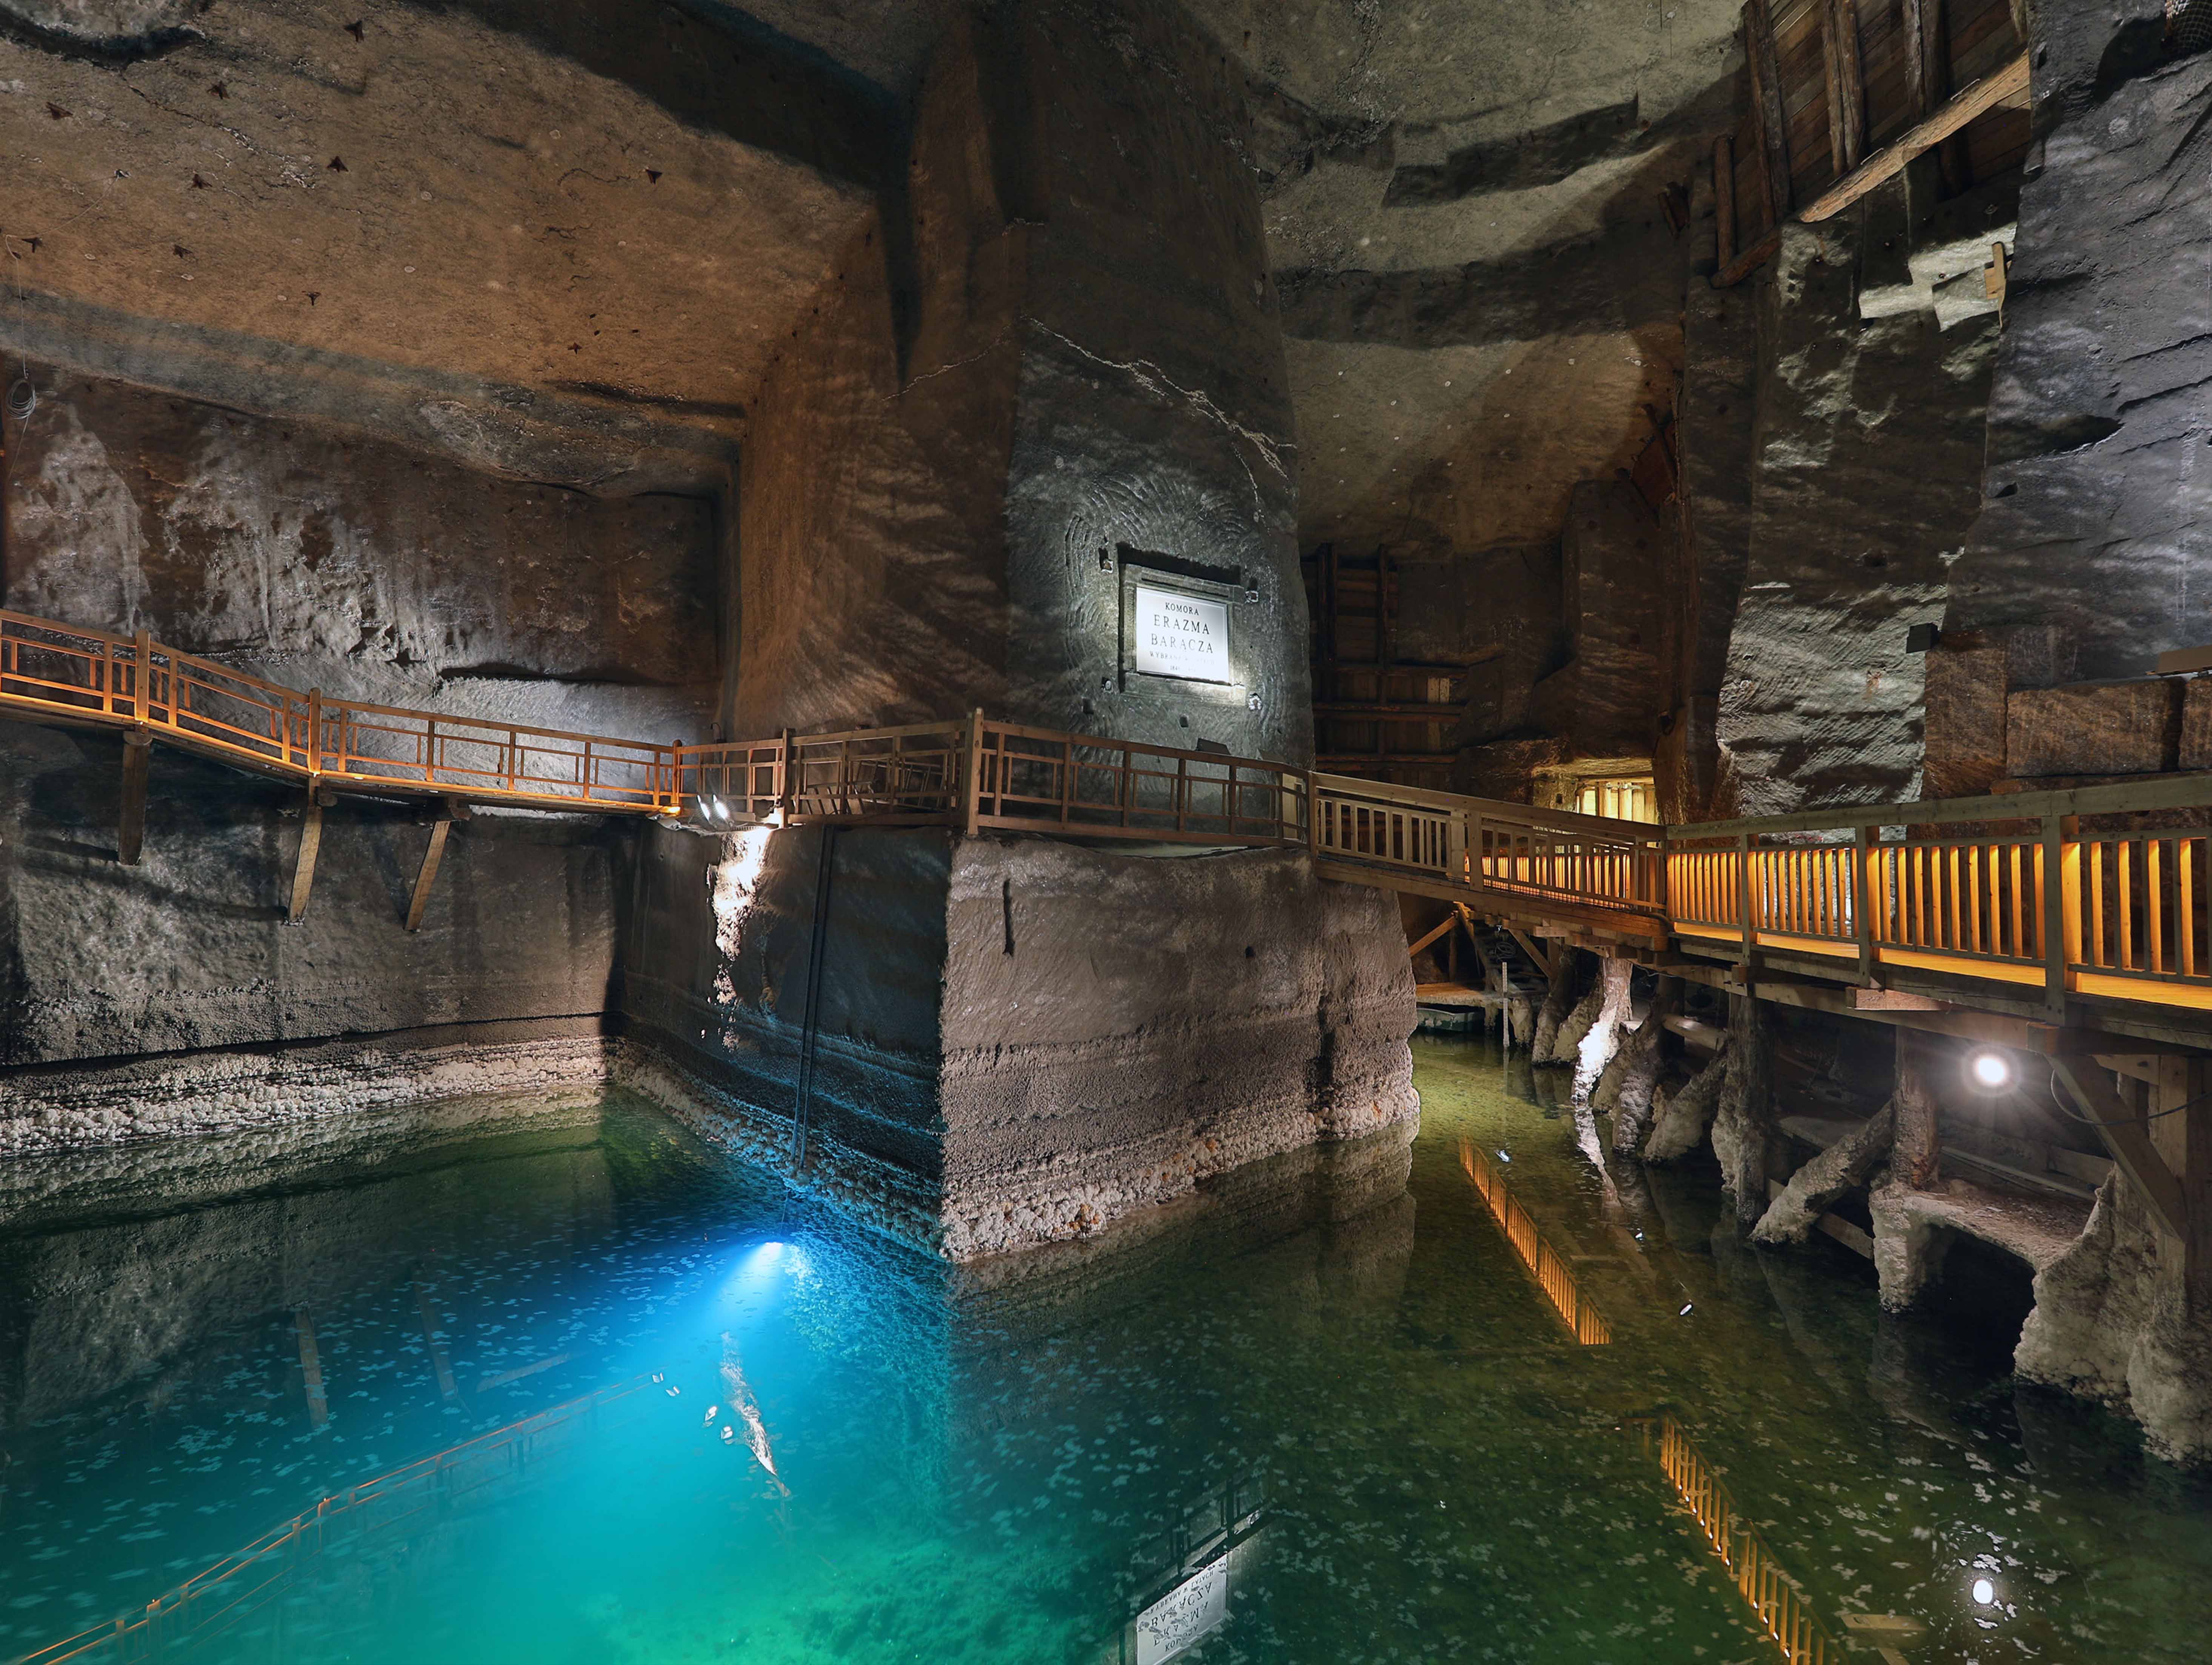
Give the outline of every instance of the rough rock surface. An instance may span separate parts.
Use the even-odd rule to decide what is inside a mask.
[[[1990,403],[1987,490],[1966,550],[1954,569],[1946,628],[2000,634],[2021,627],[2055,632],[2063,651],[2049,673],[2014,675],[2016,688],[2142,674],[2159,652],[2212,640],[2203,599],[2212,487],[2202,459],[2212,386],[2207,366],[2212,304],[2198,272],[2207,183],[2203,116],[2212,99],[2212,59],[2198,55],[2130,77],[2114,50],[2135,17],[2157,17],[2157,8],[2134,1],[2111,8],[2047,8],[2039,15],[2034,80],[2041,163],[2021,189],[2018,254],[2010,275],[2003,342]]]
[[[1613,1116],[1612,1146],[1618,1154],[1632,1157],[1641,1146],[1652,1120],[1654,1095],[1664,1060],[1667,1021],[1678,1003],[1680,980],[1662,975],[1641,1025],[1617,1050],[1592,1091],[1592,1110]]]
[[[1644,1162],[1663,1164],[1680,1160],[1703,1145],[1727,1077],[1729,1047],[1725,1044],[1698,1072],[1695,1077],[1672,1095],[1662,1095],[1656,1099],[1652,1128],[1641,1152]]]
[[[2080,1235],[2037,1267],[2036,1305],[2025,1325],[2014,1363],[2021,1376],[2112,1406],[2139,1420],[2153,1449],[2177,1461],[2202,1461],[2212,1456],[2212,1323],[2184,1298],[2176,1267],[2179,1246],[2162,1237],[2117,1172],[2101,1186],[2088,1220]]]
[[[1548,1050],[1538,1049],[1534,1060],[1539,1064],[1572,1065],[1577,1063],[1583,1042],[1599,1024],[1607,1005],[1609,992],[1607,981],[1601,973],[1560,1021]]]
[[[1948,1232],[1976,1237],[2018,1257],[2039,1274],[2065,1255],[2081,1237],[2088,1211],[2069,1200],[2002,1193],[1952,1178],[1939,1189],[1918,1190],[1893,1182],[1870,1192],[1869,1200],[1875,1226],[1875,1261],[1883,1308],[1896,1312],[1911,1305],[1930,1278],[1939,1273]]]
[[[1993,319],[1977,318],[1945,331],[1932,313],[1914,311],[1863,324],[1853,313],[1853,252],[1863,231],[1850,216],[1816,228],[1795,228],[1762,283],[1754,486],[1749,549],[1731,628],[1717,717],[1723,800],[1730,814],[1773,814],[1809,805],[1917,797],[1921,770],[1923,659],[1905,652],[1908,627],[1942,617],[1948,566],[1973,524],[1982,467],[1981,421],[1997,337]]]
[[[1294,428],[1241,97],[1209,41],[1177,10],[1102,0],[1053,0],[949,30],[923,88],[916,124],[909,204],[846,245],[815,309],[764,380],[743,469],[743,635],[732,732],[953,717],[979,705],[1012,720],[1302,763],[1312,752],[1304,592],[1296,562]],[[1219,680],[1161,675],[1139,666],[1135,591],[1139,580],[1224,607],[1228,636]],[[895,236],[912,245],[918,303],[908,308],[874,246]]]
[[[404,931],[405,911],[429,834],[421,809],[349,797],[326,811],[313,893],[299,926],[283,924],[301,823],[300,791],[155,744],[142,865],[126,869],[114,859],[123,743],[112,730],[82,733],[0,723],[0,1062],[27,1065],[410,1030],[452,1024],[592,1020],[605,1009],[617,939],[614,835],[596,819],[485,813],[453,826],[419,932]]]
[[[1315,881],[1302,851],[1174,858],[1130,857],[1030,838],[959,838],[939,831],[860,829],[839,834],[831,856],[804,1186],[847,1187],[863,1217],[955,1260],[1079,1235],[1129,1212],[1180,1195],[1200,1178],[1292,1146],[1398,1124],[1417,1115],[1406,1040],[1417,1014],[1393,897],[1367,888]],[[623,1008],[712,1095],[733,1137],[778,1167],[793,1148],[795,1084],[805,1035],[806,971],[823,834],[804,829],[730,841],[727,851],[681,834],[653,838],[635,947],[622,977]],[[718,910],[702,921],[687,903],[712,888]]]
[[[718,684],[716,598],[720,551],[713,504],[704,498],[658,495],[610,499],[503,480],[389,444],[173,398],[42,366],[22,366],[38,398],[28,420],[9,423],[9,467],[0,491],[7,608],[121,635],[148,628],[157,640],[293,687],[344,697],[655,739],[704,738]]]
[[[1887,1104],[1869,1120],[1802,1166],[1770,1204],[1753,1231],[1753,1241],[1767,1243],[1803,1243],[1829,1204],[1859,1185],[1888,1158],[1894,1124],[1894,1105]]]

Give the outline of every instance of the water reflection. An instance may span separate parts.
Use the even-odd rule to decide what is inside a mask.
[[[82,1170],[0,1173],[0,1657],[101,1625],[379,1476],[395,1475],[389,1527],[347,1504],[314,1556],[197,1656],[253,1661],[683,1662],[1130,1661],[1193,1638],[1204,1662],[1463,1659],[1638,1662],[1771,1658],[1774,1645],[1659,1466],[1617,1431],[1632,1417],[1668,1418],[1825,1625],[1910,1614],[1934,1657],[2195,1658],[2188,1607],[2212,1566],[2204,1489],[2145,1463],[2115,1425],[2066,1403],[2021,1394],[1923,1320],[1882,1320],[1854,1256],[1753,1253],[1725,1224],[1709,1174],[1594,1170],[1568,1118],[1547,1120],[1507,1093],[1494,1047],[1422,1044],[1425,1129],[1261,1163],[1092,1240],[954,1269],[856,1231],[622,1100],[464,1116],[333,1147],[210,1145],[91,1158]],[[1510,1198],[1573,1291],[1575,1327],[1462,1168],[1460,1139],[1511,1152]],[[1602,1311],[1607,1345],[1580,1345],[1583,1312]]]

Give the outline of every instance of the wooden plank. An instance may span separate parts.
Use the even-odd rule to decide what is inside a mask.
[[[1446,919],[1409,945],[1407,951],[1410,957],[1416,956],[1457,927],[1460,921],[1455,913]]]
[[[1912,121],[1917,125],[1937,107],[1940,101],[1942,60],[1941,38],[1942,0],[1903,0],[1902,23],[1905,46],[1906,98]]]
[[[131,867],[138,865],[142,853],[152,741],[150,731],[135,730],[125,733],[118,833],[118,854],[119,864]]]
[[[1811,224],[1830,218],[1900,172],[1908,162],[1962,129],[1982,114],[2010,98],[2027,93],[2030,65],[2024,53],[1947,102],[1942,108],[1856,169],[1802,210],[1800,218]]]
[[[1839,179],[1856,167],[1863,156],[1865,132],[1863,70],[1855,0],[1822,0],[1823,59],[1828,107],[1830,147],[1835,174]]]
[[[451,818],[441,817],[434,823],[430,838],[412,895],[404,927],[410,933],[418,931],[442,856],[451,824]]]
[[[2187,1211],[2180,1182],[2156,1152],[2146,1123],[2120,1096],[2108,1073],[2090,1054],[2069,1053],[2052,1055],[2052,1070],[2069,1089],[2118,1166],[2142,1196],[2163,1229],[2176,1239],[2187,1243]]]
[[[1752,112],[1766,179],[1770,226],[1778,226],[1789,215],[1791,201],[1790,153],[1772,27],[1765,0],[1748,0],[1742,15]]]
[[[1509,933],[1548,981],[1554,976],[1553,957],[1549,951],[1540,947],[1538,942],[1520,928],[1508,927]]]
[[[1714,139],[1712,162],[1715,197],[1717,266],[1726,266],[1734,257],[1735,235],[1735,188],[1732,138],[1725,133]]]
[[[287,922],[297,924],[303,918],[308,904],[323,828],[324,807],[312,793],[304,813],[301,837],[296,855]]]

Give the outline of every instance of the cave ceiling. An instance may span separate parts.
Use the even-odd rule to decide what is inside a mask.
[[[908,105],[952,0],[766,0],[612,5],[603,0],[0,0],[0,151],[12,161],[0,210],[9,297],[0,346],[226,403],[355,422],[512,473],[619,491],[709,480],[726,466],[763,368],[899,166]],[[1668,185],[1686,182],[1732,96],[1734,0],[1528,4],[1523,0],[1190,0],[1243,75],[1301,435],[1301,540],[1462,548],[1556,536],[1571,487],[1632,459],[1679,367],[1681,252],[1659,206]]]

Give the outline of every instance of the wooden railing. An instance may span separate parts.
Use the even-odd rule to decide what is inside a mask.
[[[0,708],[132,728],[256,770],[338,787],[603,812],[664,812],[674,793],[675,746],[324,697],[319,690],[301,693],[152,641],[145,632],[126,638],[0,611]]]
[[[1841,963],[1863,982],[1892,969],[2033,991],[2055,1015],[2076,994],[2212,1009],[2212,775],[2005,797],[1917,802],[1664,829],[1304,770],[1279,763],[1006,723],[985,718],[690,746],[574,732],[303,694],[160,643],[0,611],[0,711],[116,726],[312,786],[599,813],[647,813],[714,827],[817,821],[949,826],[1206,847],[1308,846],[1322,875],[1439,896],[1518,926],[1559,922],[1662,949],[1675,944],[1750,958],[1765,950]]]
[[[1612,1340],[1609,1326],[1582,1291],[1565,1263],[1540,1233],[1532,1216],[1515,1200],[1495,1164],[1469,1139],[1462,1138],[1459,1147],[1462,1166],[1514,1251],[1574,1338],[1583,1346],[1608,1345]]]
[[[1750,1608],[1753,1620],[1779,1650],[1785,1665],[1826,1665],[1844,1656],[1844,1649],[1827,1632],[1760,1534],[1742,1515],[1727,1489],[1671,1415],[1632,1422],[1648,1454],[1654,1456],[1725,1570],[1738,1595]]]

